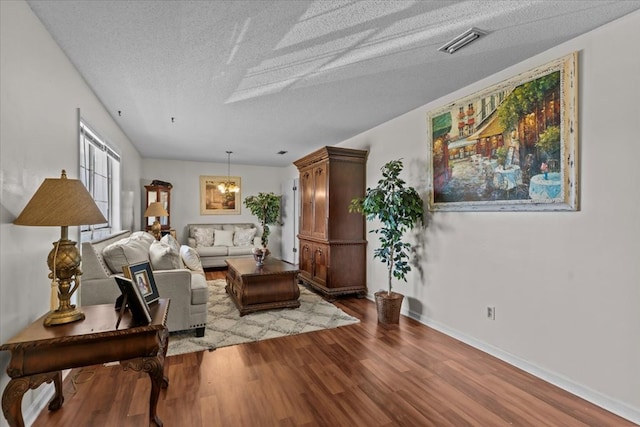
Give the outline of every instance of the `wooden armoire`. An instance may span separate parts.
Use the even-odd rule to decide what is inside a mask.
[[[363,215],[349,212],[348,207],[353,198],[365,196],[367,151],[326,146],[294,162],[299,171],[299,180],[301,203],[299,230],[299,279],[328,297],[346,294],[356,294],[363,295],[367,294],[366,275],[366,238],[365,219]]]

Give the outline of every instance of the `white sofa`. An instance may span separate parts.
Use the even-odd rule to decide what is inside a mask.
[[[254,247],[261,247],[261,230],[255,227],[255,225],[250,223],[228,223],[210,224],[187,224],[187,244],[198,252],[204,268],[219,267],[226,267],[225,259],[245,257],[252,257],[252,251]]]
[[[150,233],[122,231],[102,239],[82,243],[82,271],[80,291],[80,301],[82,305],[114,303],[120,292],[115,280],[114,275],[123,275],[122,269],[123,265],[150,262],[160,298],[167,298],[171,299],[167,320],[167,327],[171,331],[195,329],[196,336],[204,336],[207,314],[208,290],[204,273],[198,260],[194,260],[193,251],[180,258],[180,263],[176,262],[175,254],[171,250],[171,257],[159,257],[157,249],[151,250],[152,244],[161,251],[167,249],[158,242],[154,244],[155,239]],[[185,267],[184,260],[190,265],[192,269]],[[164,268],[157,270],[153,263]],[[170,269],[165,269],[168,265]]]

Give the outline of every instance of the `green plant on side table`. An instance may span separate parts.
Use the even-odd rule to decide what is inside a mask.
[[[263,230],[261,240],[262,248],[255,248],[253,252],[257,265],[262,265],[265,259],[270,252],[267,247],[270,233],[269,225],[277,225],[280,213],[280,196],[275,195],[273,192],[265,193],[260,192],[258,195],[249,196],[244,199],[244,204],[259,220]]]
[[[382,177],[375,188],[367,188],[364,198],[354,198],[349,205],[349,211],[363,214],[368,221],[378,220],[382,225],[378,228],[369,231],[379,235],[380,247],[374,250],[374,256],[387,266],[388,272],[388,290],[374,293],[378,312],[378,319],[379,323],[395,324],[399,323],[400,311],[404,295],[392,291],[392,278],[406,281],[406,275],[411,269],[409,262],[409,252],[412,244],[403,241],[404,233],[422,221],[424,213],[424,203],[416,190],[412,187],[406,187],[403,179],[399,176],[403,168],[402,159],[387,162],[381,169]]]

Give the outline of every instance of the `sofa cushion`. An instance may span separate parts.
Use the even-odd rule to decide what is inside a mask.
[[[197,250],[200,256],[200,257],[219,256],[228,256],[228,247],[224,246],[213,246],[211,247],[198,247]]]
[[[185,245],[180,247],[180,254],[183,262],[186,267],[191,271],[200,272],[204,273],[200,257],[198,253],[195,249]]]
[[[214,237],[214,246],[233,246],[233,236],[234,232],[231,230],[215,230]]]
[[[149,248],[149,259],[154,270],[170,270],[183,268],[180,252],[175,250],[172,246],[162,241],[154,241]]]
[[[234,233],[233,242],[234,246],[251,246],[253,243],[254,237],[257,231],[256,228],[251,228],[247,229],[241,228],[236,227]]]
[[[213,246],[214,240],[214,233],[212,228],[193,228],[193,236],[196,242],[196,247],[208,247]]]
[[[228,248],[228,255],[230,256],[247,255],[251,255],[254,248],[253,246],[233,246]]]
[[[208,300],[208,287],[204,275],[192,274],[191,281],[191,304],[196,305],[207,304]]]
[[[111,272],[115,274],[122,273],[124,266],[149,261],[149,249],[150,243],[144,238],[129,237],[122,239],[107,246],[102,250],[102,255]]]
[[[129,237],[130,239],[143,241],[149,244],[149,245],[154,241],[157,239],[151,234],[145,231],[137,231],[132,233]]]
[[[232,223],[228,224],[222,224],[220,229],[234,231],[239,228],[244,229],[251,228],[255,228],[254,224],[248,223]]]

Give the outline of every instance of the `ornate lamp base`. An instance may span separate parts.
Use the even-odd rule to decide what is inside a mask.
[[[70,309],[60,310],[60,309],[51,311],[48,313],[43,322],[44,326],[48,326],[64,324],[86,319],[85,318],[85,314],[80,310],[73,305]]]
[[[75,242],[67,239],[66,227],[63,227],[62,237],[58,242],[54,242],[54,247],[48,256],[47,263],[51,271],[48,277],[58,283],[58,294],[59,304],[57,309],[49,312],[43,321],[44,326],[49,326],[69,323],[85,319],[85,314],[74,305],[69,302],[73,294],[78,288],[80,284],[79,277],[82,273],[79,267],[81,260],[80,254]]]

